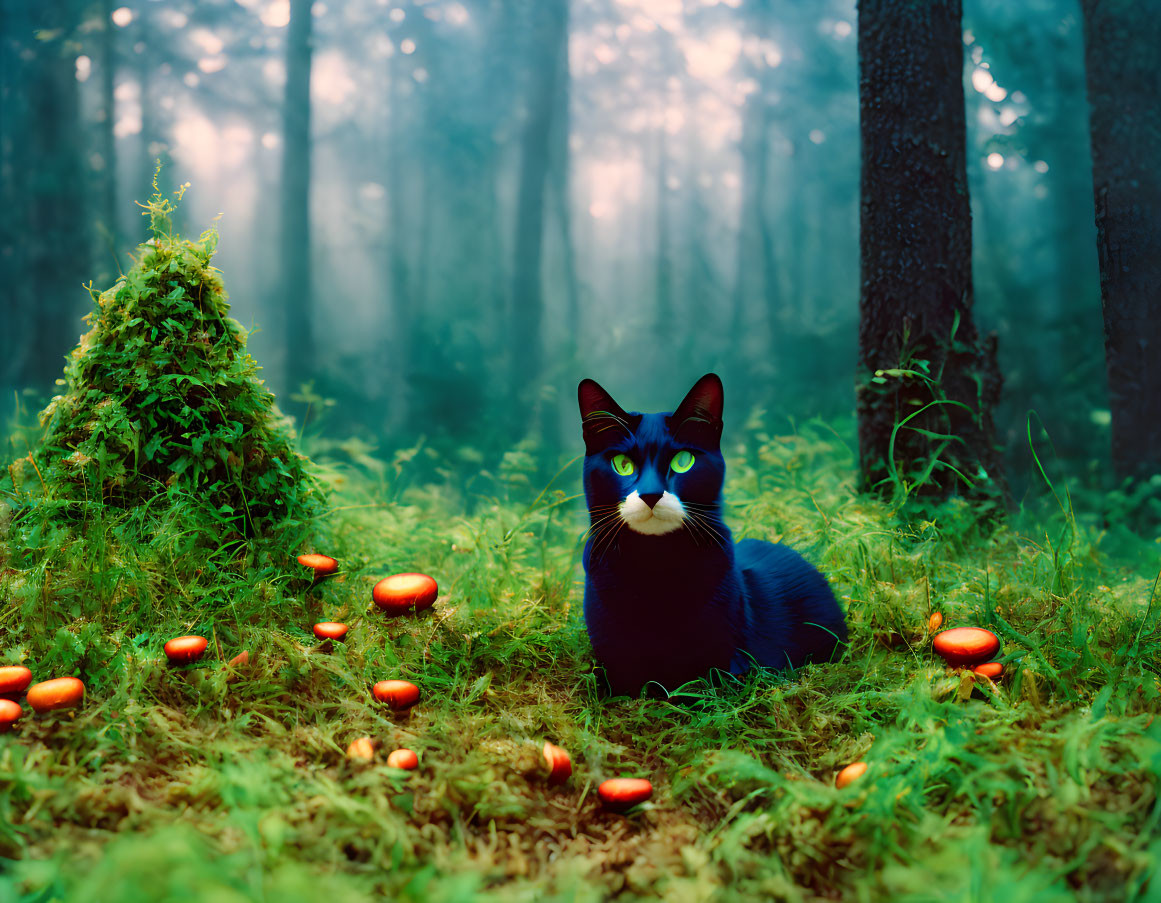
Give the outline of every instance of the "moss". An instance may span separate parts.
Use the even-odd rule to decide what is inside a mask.
[[[229,303],[220,272],[211,265],[219,236],[212,228],[192,242],[168,231],[175,205],[158,191],[144,207],[154,236],[139,247],[133,267],[104,292],[89,288],[96,307],[85,319],[92,325],[68,358],[62,392],[42,411],[43,442],[12,472],[19,489],[34,494],[42,512],[51,508],[55,520],[74,521],[86,517],[86,506],[96,503],[123,508],[148,504],[161,518],[174,503],[194,512],[193,527],[219,539],[264,536],[278,532],[283,524],[308,521],[322,499],[310,462],[295,450],[291,426],[258,376],[258,363],[247,353],[244,327],[229,317]]]

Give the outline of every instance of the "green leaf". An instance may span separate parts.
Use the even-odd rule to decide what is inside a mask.
[[[144,457],[148,461],[152,461],[157,453],[166,443],[166,436],[162,433],[155,433],[152,437],[146,444],[143,450]]]

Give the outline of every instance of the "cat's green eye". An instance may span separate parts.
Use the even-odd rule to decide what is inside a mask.
[[[684,450],[677,453],[672,459],[670,464],[671,469],[676,473],[683,473],[688,471],[693,465],[695,459],[693,454],[688,451]]]
[[[612,466],[617,473],[623,476],[631,475],[635,469],[633,461],[626,454],[618,454],[612,458]]]

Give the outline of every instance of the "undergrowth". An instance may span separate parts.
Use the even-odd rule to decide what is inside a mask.
[[[580,461],[574,459],[548,486],[530,486],[531,458],[517,454],[464,482],[410,483],[409,470],[428,454],[421,444],[384,462],[361,443],[316,443],[332,507],[319,523],[312,548],[340,559],[340,575],[314,584],[293,559],[301,545],[263,559],[186,544],[180,515],[147,538],[134,508],[93,508],[82,542],[46,531],[38,566],[22,567],[28,535],[0,527],[0,664],[27,663],[37,680],[76,673],[89,691],[80,710],[24,717],[0,748],[0,901],[299,900],[709,900],[1092,901],[1157,899],[1161,819],[1160,603],[1152,574],[1124,567],[1103,528],[1068,507],[1044,507],[985,528],[964,504],[951,501],[920,522],[854,492],[853,429],[815,423],[776,437],[752,426],[727,449],[727,521],[736,535],[783,541],[800,549],[828,575],[847,613],[851,647],[836,664],[688,684],[678,696],[606,697],[582,623]],[[976,684],[945,667],[931,652],[927,620],[934,611],[950,626],[980,624],[1001,636],[1006,673],[997,685]],[[420,616],[387,620],[369,602],[373,582],[400,570],[431,573],[441,586],[437,605]],[[654,798],[622,816],[601,809],[594,790],[604,778],[625,775],[652,779]],[[371,683],[396,676],[418,684],[422,699],[408,714],[394,714],[372,702]],[[206,660],[177,669],[162,664],[164,640],[188,632],[212,639]],[[539,749],[547,739],[571,752],[575,773],[563,787],[548,787]],[[384,767],[385,752],[401,745],[417,751],[421,766],[411,774]],[[310,633],[318,619],[349,623],[347,641],[326,646]],[[379,744],[373,764],[353,764],[344,749],[362,735]],[[837,770],[862,758],[867,774],[842,791],[833,786]],[[243,648],[252,656],[247,667],[222,666]]]
[[[294,448],[292,424],[278,411],[273,393],[258,379],[259,365],[246,350],[247,333],[229,314],[228,298],[220,272],[211,263],[219,239],[215,228],[207,229],[195,243],[172,233],[171,222],[176,203],[163,196],[154,177],[154,194],[143,207],[150,220],[151,237],[137,249],[134,265],[105,291],[89,288],[94,307],[85,319],[92,325],[69,356],[60,391],[38,416],[43,431],[26,440],[27,453],[8,461],[4,481],[13,511],[11,529],[22,534],[15,546],[34,552],[17,563],[24,568],[46,564],[38,550],[114,529],[159,533],[163,544],[257,554],[263,539],[292,543],[303,537],[321,501],[310,463]],[[125,550],[142,543],[121,542]]]

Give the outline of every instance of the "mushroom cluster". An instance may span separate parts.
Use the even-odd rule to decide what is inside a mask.
[[[998,691],[996,683],[1004,673],[1004,665],[996,659],[1001,647],[1000,639],[992,632],[983,628],[966,626],[947,629],[935,634],[932,640],[932,648],[951,667],[962,674],[958,696],[962,700],[972,697],[987,698],[980,685],[994,693]]]
[[[18,699],[25,690],[28,704],[39,713],[80,706],[85,694],[84,682],[75,677],[61,677],[32,684],[33,672],[26,666],[0,666],[0,733],[10,730],[24,713]],[[438,597],[438,585],[430,575],[409,572],[397,574],[379,580],[372,589],[372,603],[388,617],[420,613],[431,607]],[[619,777],[606,780],[599,785],[597,794],[604,807],[616,812],[623,812],[649,799],[653,789],[650,780],[634,777]],[[421,694],[418,685],[403,679],[383,679],[373,684],[371,691],[375,700],[386,705],[395,713],[405,713],[418,703]],[[172,638],[164,644],[165,662],[174,667],[193,665],[201,661],[209,646],[208,638],[191,634]],[[546,740],[543,745],[544,778],[549,787],[564,784],[572,775],[572,762],[567,750]],[[320,621],[312,626],[313,634],[324,643],[315,651],[331,652],[331,642],[342,641],[350,630],[347,624],[336,621]],[[338,562],[329,556],[312,553],[298,556],[298,562],[313,571],[312,587],[324,578],[338,572]],[[366,736],[353,739],[346,750],[346,757],[353,762],[370,763],[375,757],[378,741]],[[396,748],[385,759],[388,767],[409,771],[419,768],[419,756],[410,748]],[[241,669],[250,662],[250,651],[242,650],[223,666],[231,670]]]
[[[32,683],[33,672],[24,665],[0,666],[0,734],[9,731],[24,714],[19,698],[22,694],[29,705],[37,714],[79,706],[83,700],[85,689],[83,682],[75,677],[63,677]]]

